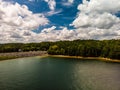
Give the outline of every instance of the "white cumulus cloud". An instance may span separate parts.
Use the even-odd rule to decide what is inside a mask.
[[[64,1],[63,0],[62,5],[67,6],[71,6],[74,2],[74,0],[66,0],[68,1]]]
[[[24,42],[24,40],[23,35],[21,33],[22,31],[27,30],[32,30],[36,29],[40,26],[48,24],[49,21],[48,20],[44,15],[39,13],[37,14],[35,14],[31,11],[30,11],[26,5],[21,5],[17,3],[14,3],[6,2],[2,0],[0,0],[0,37],[1,35],[0,39],[1,43],[2,41],[6,42],[15,41],[19,40],[18,41],[23,39]]]
[[[65,27],[61,30],[57,30],[55,26],[52,26],[54,27],[44,29],[40,34],[37,35],[41,38],[43,38],[39,41],[54,41],[65,40],[69,40],[84,39],[94,39],[98,40],[109,39],[116,39],[120,38],[120,29],[115,29],[115,27],[113,32],[113,29],[99,29],[95,28],[97,29],[93,28],[80,28],[72,30],[70,30]]]
[[[76,18],[73,22],[72,25],[77,29],[69,30],[65,27],[61,30],[55,30],[57,29],[53,27],[42,30],[45,31],[41,33],[41,36],[45,37],[44,39],[49,41],[50,40],[54,41],[61,40],[67,40],[84,39],[95,39],[99,40],[108,39],[120,39],[120,18],[115,15],[116,13],[120,11],[120,1],[118,0],[110,0],[109,2],[104,0],[93,0],[87,1],[89,0],[83,0],[83,3],[78,6],[78,9],[79,11]]]
[[[82,38],[81,36],[83,36],[83,38],[93,39],[120,39],[120,17],[116,17],[118,16],[114,15],[120,11],[120,0],[109,0],[111,1],[103,0],[93,0],[87,1],[89,0],[83,0],[83,3],[78,6],[78,9],[79,11],[76,18],[71,25],[73,25],[76,29],[75,31],[80,34],[77,34],[78,38]]]
[[[43,0],[48,3],[50,10],[55,10],[56,5],[56,1],[54,0]]]
[[[73,3],[75,1],[73,0],[68,0],[69,3]]]
[[[120,1],[118,0],[112,0],[108,1],[104,0],[94,0],[86,1],[88,0],[83,0],[83,4],[81,4],[78,6],[78,10],[80,10],[80,12],[78,14],[76,19],[74,20],[73,25],[78,28],[79,27],[92,27],[99,28],[108,29],[112,27],[114,25],[120,23],[120,18],[115,16],[114,14],[120,11]]]
[[[43,29],[40,33],[36,33],[31,30],[33,30],[39,27],[39,26],[47,24],[49,22],[47,18],[45,18],[45,16],[41,14],[35,14],[30,11],[27,6],[23,5],[20,5],[17,3],[14,4],[5,2],[2,0],[0,0],[0,43],[17,42],[21,42],[25,43],[30,42],[52,41],[66,40],[85,39],[97,39],[101,40],[106,39],[120,39],[120,18],[114,15],[120,11],[120,1],[118,0],[112,0],[108,1],[104,0],[93,0],[87,1],[89,0],[83,0],[83,3],[78,6],[79,13],[78,11],[77,16],[75,19],[72,24],[75,28],[75,29],[70,30],[66,27],[62,27],[61,30],[58,30],[56,26],[51,26],[53,27]],[[53,4],[50,14],[53,14],[54,12],[55,7]],[[51,0],[46,0],[46,2],[49,2]]]

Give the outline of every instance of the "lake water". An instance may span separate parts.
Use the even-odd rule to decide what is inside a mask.
[[[63,58],[47,57],[43,58],[37,57],[30,57],[28,58],[21,58],[12,60],[0,61],[0,90],[120,90],[120,63],[111,63],[94,60],[83,60],[77,59]]]

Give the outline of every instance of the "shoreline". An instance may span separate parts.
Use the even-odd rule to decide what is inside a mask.
[[[0,53],[0,61],[6,60],[19,58],[32,57],[37,56],[44,57],[48,56],[53,57],[69,58],[73,58],[84,59],[90,59],[88,60],[95,59],[100,61],[109,62],[113,62],[120,63],[120,60],[115,59],[111,59],[102,57],[89,57],[75,56],[61,55],[50,55],[46,52],[48,51],[30,51],[26,52],[18,52],[4,53]]]
[[[47,51],[30,51],[28,52],[18,52],[4,53],[0,53],[0,61],[12,59],[21,58],[27,57],[40,56],[47,56],[47,54],[48,56]]]
[[[120,60],[115,59],[111,59],[102,57],[85,57],[77,56],[73,56],[61,55],[49,55],[47,56],[56,57],[67,58],[71,58],[84,59],[90,59],[88,60],[95,59],[101,61],[107,62],[111,62],[120,63]]]

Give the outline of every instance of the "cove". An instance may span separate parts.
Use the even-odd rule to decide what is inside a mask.
[[[57,57],[53,57],[47,56],[49,57],[34,57],[22,58],[10,60],[0,61],[0,90],[120,90],[120,63],[102,62],[103,61],[93,60],[89,60],[70,58]]]

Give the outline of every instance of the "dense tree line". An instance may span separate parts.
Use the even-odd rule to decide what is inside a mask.
[[[27,44],[19,43],[12,43],[4,44],[0,44],[0,53],[9,52],[16,52],[33,51],[48,51],[48,54],[55,55],[66,55],[75,56],[92,57],[102,57],[114,59],[120,59],[120,40],[100,40],[102,41],[96,40],[75,40],[73,41],[65,41],[49,42],[33,43],[25,43]]]
[[[40,43],[23,43],[25,44],[21,43],[10,43],[4,44],[0,44],[0,53],[13,52],[19,52],[32,51],[47,51],[49,48],[51,43],[49,42],[42,42]]]
[[[76,56],[91,57],[102,57],[114,59],[120,59],[120,40],[104,40],[100,41],[96,40],[75,40],[73,41],[64,41],[54,42],[54,45],[51,45],[49,49],[48,48],[48,53],[54,55],[54,54],[57,55],[65,55]]]

